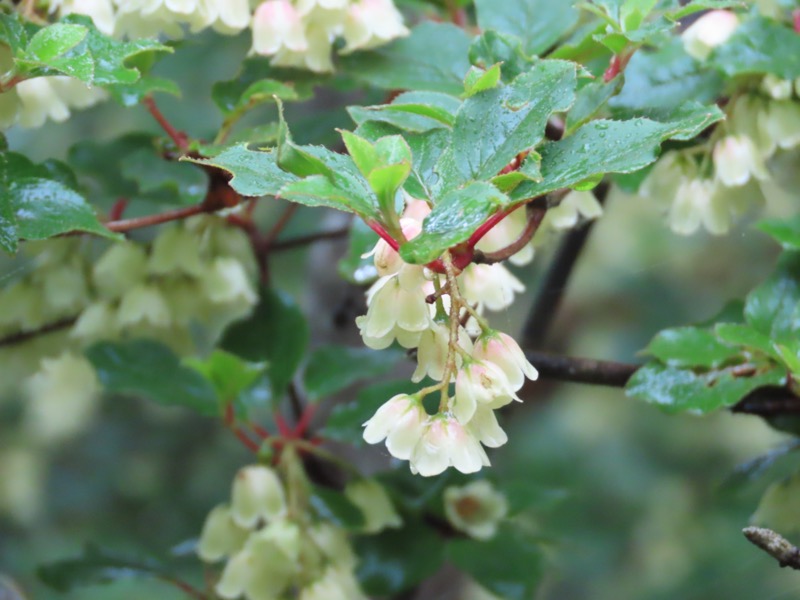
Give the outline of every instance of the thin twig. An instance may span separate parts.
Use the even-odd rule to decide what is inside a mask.
[[[501,262],[509,258],[524,248],[532,239],[542,222],[546,212],[546,208],[535,207],[529,206],[527,210],[527,220],[525,228],[518,238],[511,244],[497,251],[489,253],[476,251],[476,255],[472,262],[478,263],[491,264]]]
[[[186,134],[177,130],[166,118],[157,106],[152,96],[147,96],[142,100],[145,106],[164,131],[181,151],[186,152],[188,149],[188,138]]]
[[[35,330],[15,333],[0,339],[0,347],[4,347],[19,344],[39,336],[44,335],[69,328],[77,321],[77,317],[70,317],[43,326]]]
[[[349,224],[348,226],[333,230],[315,233],[275,242],[270,247],[270,251],[280,251],[292,249],[308,245],[318,241],[325,240],[339,239],[346,236],[350,230]]]
[[[794,545],[778,533],[770,529],[755,527],[748,527],[743,529],[743,533],[748,540],[755,545],[777,560],[781,567],[789,567],[796,570],[800,570],[800,548]]]
[[[289,222],[299,207],[299,205],[291,202],[286,208],[281,216],[275,224],[265,236],[262,242],[262,248],[265,252],[272,248],[280,234]]]
[[[208,596],[188,583],[172,576],[165,575],[160,577],[162,580],[175,586],[187,595],[187,596],[196,600],[208,600]]]
[[[108,222],[104,225],[110,230],[116,232],[125,232],[185,218],[211,211],[203,205],[196,205],[194,206],[180,208],[152,215]]]
[[[612,387],[623,387],[640,366],[635,364],[571,357],[533,351],[525,351],[526,357],[537,369],[541,378],[558,380],[568,382],[600,385]]]
[[[523,331],[524,346],[535,348],[539,347],[545,342],[556,313],[564,296],[570,276],[588,239],[595,221],[591,221],[580,228],[570,231],[563,240],[545,276],[535,301],[526,321]],[[609,186],[601,183],[597,188],[595,194],[598,200],[602,205],[607,195]]]

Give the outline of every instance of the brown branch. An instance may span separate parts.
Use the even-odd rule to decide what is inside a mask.
[[[543,220],[547,209],[533,206],[529,204],[526,208],[527,210],[527,221],[525,229],[519,237],[511,244],[495,252],[486,252],[476,251],[473,261],[475,263],[492,264],[504,261],[523,249],[532,239],[541,224]]]
[[[77,317],[70,317],[42,326],[41,328],[29,331],[15,333],[0,339],[0,347],[4,347],[19,344],[39,336],[44,335],[68,328],[72,326],[77,321]]]
[[[177,130],[166,118],[157,106],[152,96],[146,96],[143,100],[144,105],[153,117],[158,123],[164,131],[172,140],[179,149],[185,153],[188,149],[188,136],[184,133]]]
[[[187,595],[187,596],[196,600],[208,600],[208,596],[188,583],[170,575],[164,575],[158,577],[163,581],[175,586]]]
[[[794,545],[778,533],[770,529],[755,527],[748,527],[743,529],[743,533],[749,541],[777,560],[781,567],[789,567],[796,570],[800,570],[800,548]]]
[[[613,387],[623,387],[641,365],[563,356],[529,350],[524,353],[528,359],[537,369],[542,379],[550,379],[568,382],[598,385]]]
[[[180,208],[152,215],[107,222],[104,226],[114,232],[125,232],[133,230],[165,223],[212,211],[211,209],[203,205],[197,205],[193,206]]]
[[[324,232],[320,232],[274,242],[269,249],[272,251],[279,251],[292,249],[311,244],[318,241],[336,239],[344,237],[350,232],[350,225],[341,228]]]

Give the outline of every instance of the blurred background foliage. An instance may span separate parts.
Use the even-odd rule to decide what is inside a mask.
[[[655,408],[626,398],[622,390],[538,381],[524,388],[525,404],[504,413],[510,444],[492,454],[492,477],[534,480],[543,494],[529,524],[544,542],[550,567],[539,597],[547,600],[640,598],[657,599],[776,599],[800,597],[800,579],[751,546],[740,533],[768,482],[800,461],[790,454],[771,467],[770,477],[753,481],[730,480],[736,465],[769,451],[788,440],[755,417],[719,413],[709,417],[667,416]],[[88,600],[169,599],[184,596],[160,582],[127,581],[60,594],[36,582],[36,565],[75,555],[87,541],[122,551],[160,554],[197,535],[210,508],[227,497],[231,475],[251,458],[218,423],[181,409],[166,409],[120,397],[106,397],[96,421],[84,435],[48,450],[47,469],[14,472],[16,494],[28,511],[0,514],[0,570],[13,576],[31,598]],[[580,356],[630,362],[661,328],[710,318],[731,298],[739,298],[769,274],[780,249],[746,220],[728,236],[677,238],[665,225],[657,207],[617,192],[611,197],[574,274],[545,349]],[[363,310],[362,290],[338,279],[334,267],[346,250],[344,242],[321,242],[312,248],[281,253],[271,261],[272,284],[295,295],[310,322],[313,342],[359,343],[353,317]],[[180,42],[182,51],[164,59],[155,71],[180,82],[183,98],[164,98],[159,105],[177,127],[199,136],[213,135],[221,121],[208,92],[214,82],[232,78],[247,51],[248,39],[206,35]],[[129,131],[159,131],[142,107],[127,109],[108,103],[59,124],[9,134],[10,146],[36,160],[62,158],[77,140],[106,141]],[[336,127],[349,127],[345,105],[381,101],[344,84],[308,102],[289,106],[287,119],[298,142],[333,143]],[[557,239],[539,250],[532,265],[516,272],[529,291],[510,311],[493,316],[497,326],[510,333],[519,331]],[[341,217],[301,207],[284,235],[315,231]],[[0,405],[0,441],[13,434],[19,412],[11,398]],[[258,219],[266,228],[283,209],[278,201],[259,204]],[[450,589],[420,591],[420,598],[465,598],[472,592]],[[767,210],[774,217],[788,214],[788,203],[775,196]],[[272,118],[269,106],[247,117],[251,126]],[[15,267],[0,262],[0,278],[9,275]],[[398,376],[412,372],[410,362]]]

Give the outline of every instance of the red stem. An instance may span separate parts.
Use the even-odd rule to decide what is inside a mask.
[[[270,438],[271,433],[261,426],[257,424],[251,424],[251,427],[255,434],[263,440]]]
[[[178,148],[184,152],[188,150],[188,138],[186,134],[177,130],[166,118],[161,112],[157,106],[152,96],[146,96],[143,101],[148,110],[164,131],[172,140]]]
[[[117,220],[108,222],[104,225],[110,230],[116,232],[126,232],[132,230],[160,224],[181,219],[210,211],[202,205],[198,205],[188,207],[176,209],[153,215],[122,220]]]
[[[112,207],[109,212],[109,222],[117,221],[121,220],[124,212],[127,207],[129,200],[125,198],[119,198]]]
[[[510,214],[522,206],[521,204],[508,209],[506,209],[492,215],[489,219],[476,229],[467,242],[468,247],[474,248],[484,236]]]
[[[298,438],[302,438],[305,434],[312,419],[316,411],[316,405],[308,404],[305,408],[295,427],[295,434]]]
[[[286,422],[284,418],[280,413],[276,412],[274,415],[274,420],[278,428],[280,435],[285,438],[293,438],[293,432]]]
[[[795,9],[792,14],[793,18],[793,23],[795,32],[799,34],[800,34],[800,9]]]
[[[224,417],[224,422],[245,447],[257,454],[260,449],[260,445],[247,436],[247,435],[241,428],[236,425],[234,408],[232,403],[228,403],[225,408]]]
[[[370,220],[365,223],[386,242],[394,250],[399,252],[399,244],[384,228],[381,224],[372,220]]]

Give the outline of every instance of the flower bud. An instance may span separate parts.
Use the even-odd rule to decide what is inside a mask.
[[[752,176],[760,180],[767,180],[769,176],[764,163],[751,139],[744,136],[728,135],[714,145],[713,158],[717,177],[726,187],[737,187],[745,184]]]
[[[494,409],[509,404],[512,400],[521,401],[511,386],[503,370],[494,363],[485,361],[473,361],[460,370],[456,378],[455,391],[455,401],[452,411],[461,424],[467,424],[473,416],[478,405],[484,405]]]
[[[364,440],[370,444],[376,444],[386,439],[386,445],[391,455],[401,459],[407,460],[410,456],[422,433],[423,425],[427,416],[418,399],[406,394],[398,394],[382,405],[371,419],[364,423],[365,428],[363,434]]]
[[[112,245],[100,258],[93,267],[93,280],[100,293],[107,297],[114,298],[119,297],[144,279],[145,275],[147,259],[144,250],[135,243],[123,242]]]
[[[545,219],[548,225],[555,230],[567,230],[576,226],[580,217],[590,220],[599,218],[603,213],[602,207],[592,192],[572,190],[562,199],[558,206],[549,209],[546,214]]]
[[[171,315],[167,304],[159,289],[154,286],[141,284],[135,286],[122,297],[118,311],[117,320],[119,327],[125,327],[144,323],[148,323],[156,327],[165,327],[171,324]]]
[[[445,515],[452,526],[456,529],[476,539],[487,540],[495,535],[499,523],[506,515],[508,511],[508,504],[505,496],[495,490],[491,483],[485,480],[480,480],[461,487],[451,486],[445,489],[443,495]]]
[[[361,532],[372,534],[377,533],[387,528],[394,528],[402,526],[402,520],[396,511],[384,487],[373,479],[359,479],[348,483],[344,491],[346,497],[361,510],[365,518],[365,525],[361,528]]]
[[[264,466],[257,465],[241,468],[237,474],[233,484],[231,508],[232,517],[236,524],[244,528],[254,528],[261,519],[267,521],[283,515],[286,510],[286,500],[283,486],[277,474],[271,469]]]
[[[205,521],[197,547],[197,554],[204,562],[216,562],[241,550],[250,533],[247,529],[240,528],[232,518],[230,507],[226,505],[219,505],[210,512]]]
[[[703,15],[684,31],[682,37],[684,48],[688,54],[698,60],[704,60],[709,56],[713,49],[725,43],[735,31],[739,23],[738,17],[732,12],[721,10],[713,10]]]
[[[349,53],[357,49],[367,49],[381,45],[395,38],[408,35],[409,31],[403,24],[401,15],[390,0],[359,0],[349,6],[344,23],[344,37],[347,43],[341,53]]]
[[[517,391],[521,388],[526,377],[531,380],[536,380],[539,374],[527,359],[515,340],[506,334],[494,330],[483,335],[476,341],[473,355],[474,359],[493,363],[499,367],[506,376],[512,390]]]
[[[793,81],[784,79],[770,73],[766,75],[762,81],[761,87],[763,91],[776,100],[787,100],[792,97]]]

